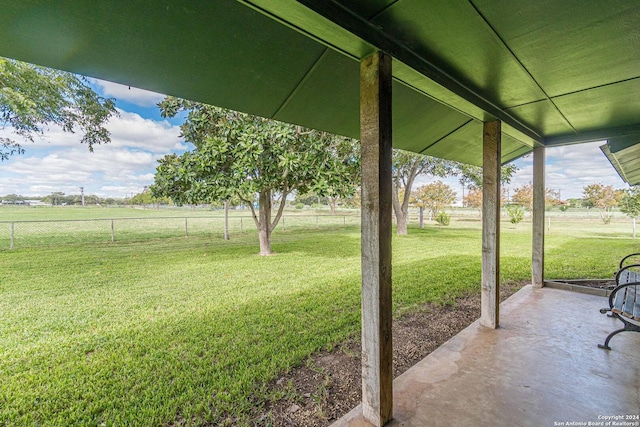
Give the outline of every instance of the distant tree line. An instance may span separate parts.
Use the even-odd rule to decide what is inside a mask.
[[[25,196],[14,194],[9,194],[4,196],[0,196],[0,201],[4,204],[24,204],[28,201],[37,201],[54,206],[82,206],[82,197],[80,194],[68,195],[62,192],[54,192],[45,196]],[[123,198],[104,198],[90,194],[84,194],[85,205],[123,205],[128,203],[129,199]]]

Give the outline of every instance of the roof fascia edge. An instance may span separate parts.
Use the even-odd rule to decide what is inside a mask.
[[[608,145],[606,144],[599,147],[603,153],[607,158],[622,180],[628,184],[630,184],[623,169],[615,155],[611,152]]]
[[[602,129],[574,134],[544,138],[544,146],[549,147],[574,144],[607,140],[616,137],[633,135],[638,134],[640,137],[640,124],[624,127]]]
[[[509,125],[538,143],[543,143],[543,138],[538,133],[476,92],[454,78],[434,64],[418,54],[403,44],[393,39],[374,25],[358,16],[332,0],[319,2],[315,0],[297,0],[311,10],[331,21],[370,44],[396,58],[431,80],[444,87],[456,95],[477,106],[495,118]]]

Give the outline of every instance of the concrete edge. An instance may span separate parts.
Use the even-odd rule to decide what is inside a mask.
[[[546,287],[582,293],[594,295],[607,297],[611,294],[611,290],[602,289],[583,286],[576,284],[568,283],[560,281],[550,280],[544,280],[544,287]]]

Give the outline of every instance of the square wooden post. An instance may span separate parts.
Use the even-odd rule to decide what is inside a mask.
[[[392,159],[391,102],[391,57],[380,51],[362,60],[361,65],[360,101],[361,105],[362,199],[361,251],[362,269],[362,407],[364,417],[376,426],[382,426],[392,418],[392,329],[391,265],[392,205],[391,175]]]
[[[545,201],[546,197],[545,178],[545,150],[544,146],[534,147],[533,170],[533,186],[532,231],[532,283],[534,287],[540,288],[544,286],[544,255]]]
[[[501,157],[501,122],[497,120],[485,123],[483,129],[483,193],[482,236],[482,256],[481,325],[487,327],[496,329],[499,325],[499,269],[500,215],[500,179]]]

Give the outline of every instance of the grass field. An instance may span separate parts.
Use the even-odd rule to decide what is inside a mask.
[[[22,248],[38,246],[56,246],[72,244],[134,241],[147,239],[195,236],[208,237],[221,237],[224,233],[224,214],[222,210],[213,210],[206,208],[173,208],[151,209],[139,207],[104,208],[98,207],[54,207],[0,206],[0,249]],[[317,228],[322,229],[359,224],[359,212],[345,210],[331,216],[329,210],[293,210],[287,210],[278,226],[285,230]],[[232,236],[255,231],[254,221],[249,210],[230,210],[227,230]]]
[[[159,425],[247,423],[252,409],[269,397],[266,384],[319,349],[332,347],[360,331],[360,229],[353,226],[340,229],[283,231],[277,229],[273,237],[274,257],[259,257],[255,233],[242,234],[227,242],[219,238],[199,237],[149,240],[141,242],[74,245],[0,251],[0,425]],[[448,227],[410,228],[410,236],[393,238],[394,311],[397,315],[419,308],[424,302],[453,303],[456,296],[479,291],[481,243],[478,220],[455,221]],[[546,277],[551,278],[611,277],[621,255],[637,251],[638,244],[631,238],[627,223],[605,225],[596,221],[569,221],[561,224],[554,223],[546,242]],[[501,265],[503,281],[522,281],[530,276],[531,223],[502,224]]]

